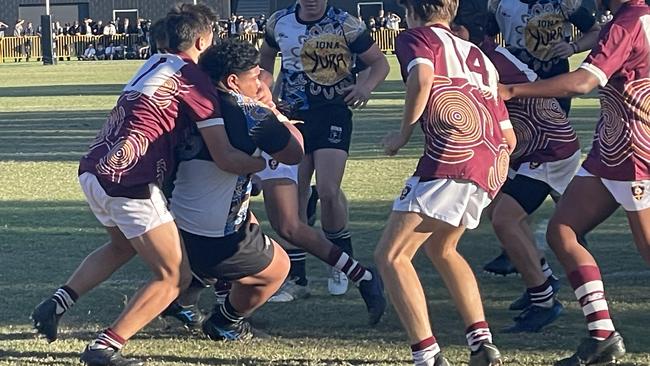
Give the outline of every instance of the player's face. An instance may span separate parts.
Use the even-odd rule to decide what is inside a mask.
[[[260,88],[260,82],[259,78],[261,69],[258,65],[250,70],[236,74],[232,82],[240,94],[252,98],[257,98],[257,93]]]
[[[327,0],[299,0],[299,4],[304,14],[310,18],[315,17],[319,17],[323,15],[325,11],[327,4]]]
[[[466,27],[462,26],[463,25],[452,24],[451,27],[452,33],[458,37],[469,42],[470,36],[469,32]]]

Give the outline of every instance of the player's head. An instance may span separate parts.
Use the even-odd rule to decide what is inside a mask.
[[[298,3],[305,15],[306,15],[310,18],[323,16],[323,15],[327,6],[327,0],[298,0]]]
[[[406,9],[406,18],[409,28],[413,28],[419,26],[432,22],[437,22],[450,23],[456,15],[458,4],[458,0],[398,0],[398,3]]]
[[[260,79],[259,81],[260,69],[259,65],[260,53],[250,42],[233,38],[224,41],[215,46],[211,47],[202,54],[199,63],[201,67],[211,78],[215,82],[230,90],[235,91],[243,95],[253,98],[255,97],[260,86]]]
[[[166,31],[165,18],[157,20],[155,23],[153,23],[150,29],[151,36],[156,45],[156,48],[161,52],[169,52],[168,40]]]
[[[213,36],[212,25],[217,19],[217,17],[210,8],[204,5],[180,4],[170,10],[164,20],[167,43],[167,48],[172,52],[186,52],[191,50],[200,53],[204,51],[212,44]]]

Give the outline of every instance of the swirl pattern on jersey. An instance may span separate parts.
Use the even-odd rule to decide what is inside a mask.
[[[187,91],[191,86],[181,82],[179,79],[179,75],[175,74],[165,80],[163,84],[151,95],[151,101],[160,109],[165,109],[172,105],[178,96],[182,93],[187,93]]]
[[[133,130],[128,136],[122,137],[113,144],[109,152],[103,157],[100,160],[96,167],[99,174],[110,175],[111,181],[119,184],[122,175],[132,169],[137,163],[140,157],[145,154],[149,146],[150,141],[141,131]]]
[[[601,120],[596,130],[595,137],[599,145],[600,156],[602,163],[609,167],[615,167],[622,164],[633,155],[632,145],[632,135],[629,123],[630,119],[626,110],[624,102],[624,96],[614,87],[608,84],[600,90],[601,96]]]
[[[434,113],[427,120],[432,122],[423,124],[427,141],[426,155],[432,160],[446,164],[458,164],[466,162],[476,156],[475,149],[487,149],[496,156],[493,166],[488,168],[487,183],[490,190],[495,191],[506,181],[509,165],[509,156],[506,144],[493,145],[486,134],[492,134],[496,126],[491,113],[476,95],[480,96],[482,101],[493,101],[493,97],[478,90],[466,81],[460,86],[453,85],[451,79],[441,76],[436,76],[435,82],[435,94],[431,96],[430,112]]]
[[[632,81],[625,86],[625,92],[626,102],[630,107],[635,116],[630,122],[630,127],[632,132],[633,144],[634,154],[650,162],[650,77]]]
[[[554,142],[563,143],[570,143],[577,140],[577,136],[570,124],[564,112],[555,98],[520,98],[506,102],[509,114],[517,139],[517,146],[511,157],[514,160],[527,156],[537,151],[541,151],[547,149],[549,145]]]

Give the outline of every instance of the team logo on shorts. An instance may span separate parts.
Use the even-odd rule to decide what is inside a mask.
[[[530,162],[529,164],[529,168],[532,170],[537,169],[541,164],[542,163],[534,162]]]
[[[268,162],[269,167],[271,170],[275,170],[277,169],[279,164],[277,160],[273,159],[270,159]]]
[[[406,185],[403,189],[400,195],[400,200],[404,200],[408,195],[411,191],[412,190],[412,186],[410,185]]]
[[[633,198],[639,201],[643,199],[645,193],[645,189],[644,185],[640,184],[635,184],[631,187]]]
[[[343,130],[341,127],[335,126],[331,126],[328,141],[333,144],[337,144],[341,142],[342,140],[342,134]]]

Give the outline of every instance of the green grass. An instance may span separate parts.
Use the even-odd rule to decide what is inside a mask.
[[[77,365],[78,353],[94,332],[109,325],[138,286],[146,281],[149,273],[137,259],[114,274],[111,279],[87,295],[63,318],[61,339],[53,344],[35,338],[30,329],[29,314],[35,305],[65,280],[87,254],[106,240],[105,233],[86,206],[76,180],[77,160],[102,124],[123,85],[139,66],[138,62],[63,63],[49,68],[34,64],[0,64],[0,365]],[[313,296],[308,300],[287,304],[268,304],[255,314],[253,322],[274,338],[240,345],[216,343],[187,334],[177,323],[156,320],[128,344],[125,353],[150,360],[150,365],[409,365],[410,357],[406,337],[392,308],[377,328],[367,329],[363,304],[355,290],[338,299],[326,295],[324,266],[313,258],[308,260]],[[391,56],[392,73],[366,109],[355,114],[355,131],[350,160],[343,185],[351,204],[351,228],[358,258],[368,263],[395,197],[413,170],[422,147],[420,134],[395,158],[385,158],[377,145],[386,132],[398,128],[404,93],[394,60]],[[572,351],[585,332],[584,320],[564,279],[560,297],[568,309],[558,321],[539,334],[511,336],[497,332],[516,314],[504,310],[523,288],[518,278],[499,279],[480,274],[481,265],[498,253],[497,241],[485,221],[479,228],[464,235],[460,249],[477,272],[488,318],[509,365],[546,365]],[[647,290],[649,273],[635,250],[624,216],[619,212],[590,235],[590,247],[600,262],[615,323],[626,337],[629,353],[627,365],[650,365],[648,320],[650,295]],[[439,342],[454,365],[465,364],[467,357],[463,326],[438,274],[421,255],[415,261],[428,297],[430,313]],[[598,113],[598,101],[590,97],[576,100],[571,117],[587,152]],[[535,227],[543,234],[543,222],[553,208],[549,202],[538,213]],[[263,207],[257,198],[252,209],[263,218]],[[207,292],[201,302],[209,310],[211,298]],[[551,254],[553,268],[560,268]]]

